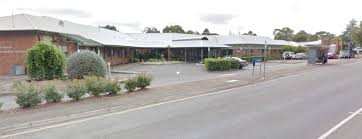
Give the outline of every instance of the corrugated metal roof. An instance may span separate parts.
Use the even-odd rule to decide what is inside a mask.
[[[90,39],[88,39],[78,35],[68,34],[61,33],[61,35],[69,38],[77,42],[79,44],[77,45],[84,46],[101,46],[103,45],[99,43]]]
[[[243,35],[239,36],[211,35],[197,35],[191,34],[169,33],[122,33],[102,28],[79,24],[44,16],[36,16],[25,14],[19,14],[12,16],[0,17],[0,31],[25,30],[37,30],[67,34],[73,34],[69,37],[83,41],[83,43],[91,45],[96,45],[100,44],[104,45],[138,47],[147,48],[154,48],[179,47],[229,47],[224,45],[243,44],[265,45],[265,40],[268,45],[273,45],[280,46],[285,45],[300,46],[301,44],[294,42],[279,40],[274,40],[268,37]],[[203,41],[200,40],[206,37],[208,40]],[[181,42],[176,42],[176,40],[184,40]]]
[[[126,40],[131,40],[132,38],[126,34],[110,30],[97,27],[90,26],[78,24],[50,17],[42,16],[34,16],[26,14],[19,14],[12,16],[0,17],[0,30],[6,31],[6,30],[10,31],[15,30],[39,30],[44,31],[61,33],[79,35],[85,38],[91,39],[105,45],[116,45],[133,46]]]

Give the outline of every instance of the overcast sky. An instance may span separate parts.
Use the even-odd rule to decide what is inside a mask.
[[[296,31],[303,29],[310,33],[314,33],[321,30],[339,34],[344,30],[347,23],[353,18],[359,21],[362,19],[362,9],[360,0],[213,0],[112,0],[60,0],[56,1],[46,0],[0,0],[0,16],[7,16],[12,14],[25,13],[39,15],[49,16],[78,23],[96,26],[108,24],[116,25],[120,32],[141,32],[144,27],[151,26],[157,27],[160,30],[167,25],[176,24],[180,25],[186,30],[192,30],[202,32],[204,28],[209,28],[210,32],[213,32],[226,35],[231,31],[237,33],[244,33],[251,30],[261,36],[273,36],[272,32],[276,28],[289,27]]]

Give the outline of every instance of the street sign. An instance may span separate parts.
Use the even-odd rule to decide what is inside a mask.
[[[263,61],[262,58],[253,58],[252,61],[254,67],[256,63],[259,63]]]

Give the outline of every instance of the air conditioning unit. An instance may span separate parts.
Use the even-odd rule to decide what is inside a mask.
[[[24,65],[16,64],[12,64],[11,67],[11,74],[16,76],[21,75],[25,75],[25,69]]]

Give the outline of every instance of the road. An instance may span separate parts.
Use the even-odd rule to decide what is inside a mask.
[[[348,117],[362,107],[362,93],[361,76],[356,74],[362,70],[362,64],[351,64],[347,65],[337,65],[330,68],[329,67],[321,68],[317,71],[310,72],[249,86],[216,92],[206,95],[197,96],[143,107],[137,109],[119,112],[107,115],[74,121],[27,132],[15,134],[8,138],[32,138],[36,139],[61,138],[148,138],[163,138],[167,139],[174,138],[249,138],[302,139],[317,138],[323,135],[328,138],[362,138],[362,136],[359,132],[362,126],[362,115],[357,114],[335,129],[339,123]],[[330,131],[330,134],[325,135]]]

